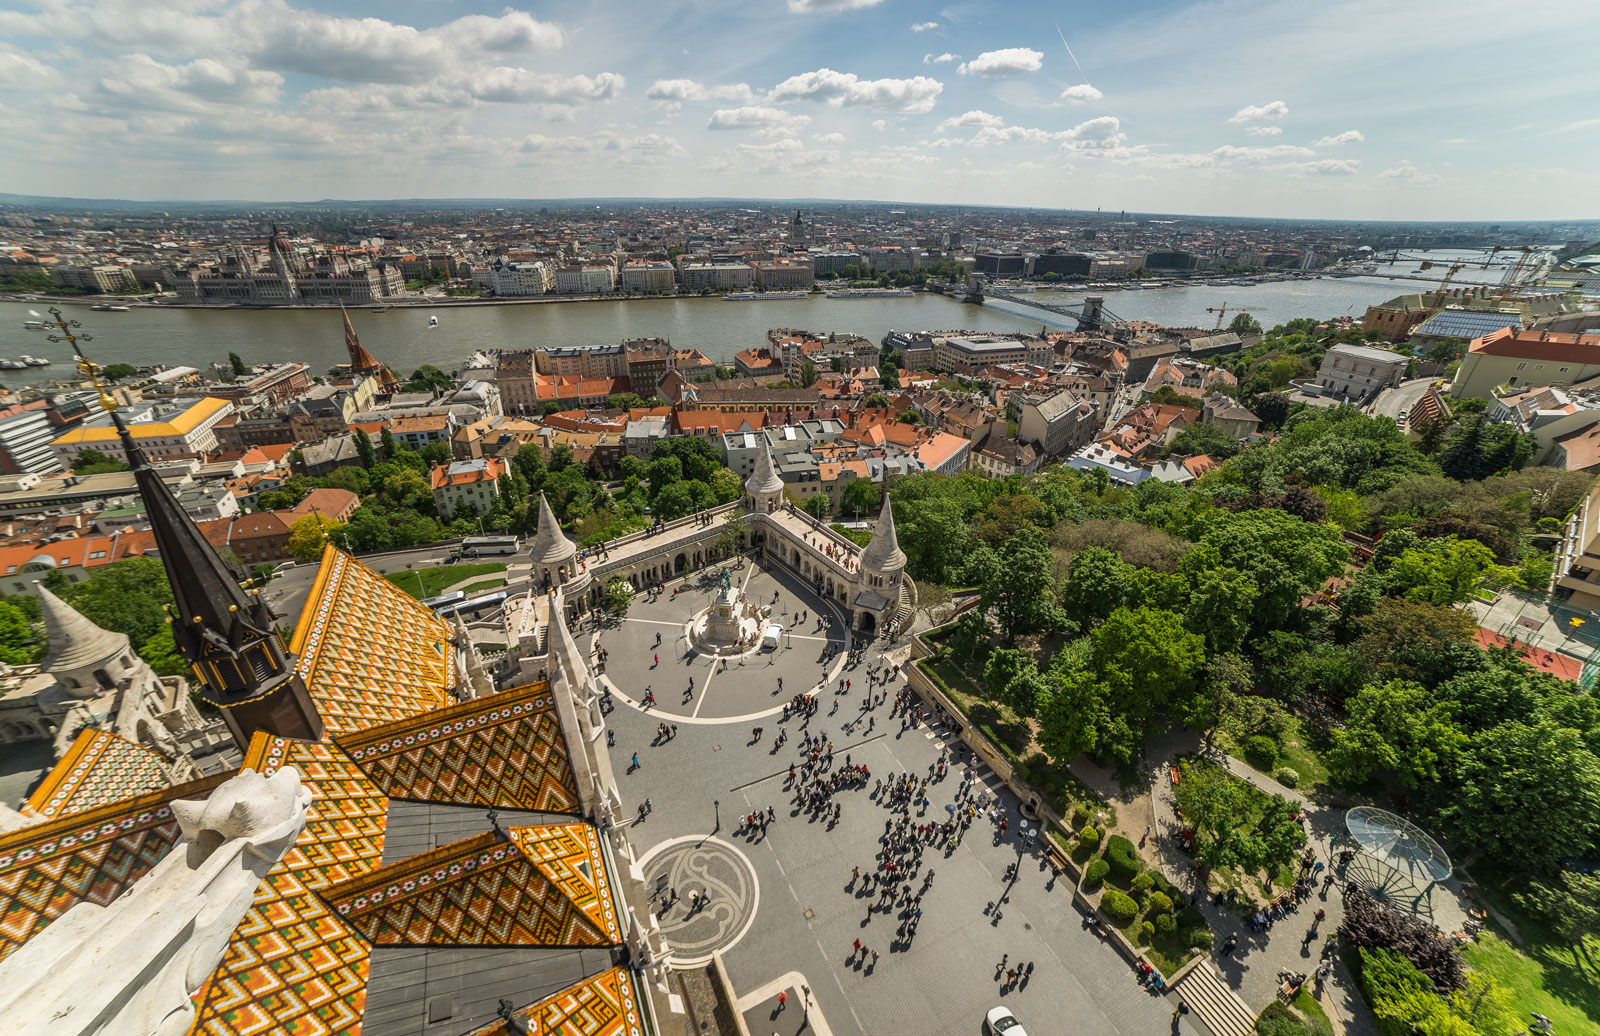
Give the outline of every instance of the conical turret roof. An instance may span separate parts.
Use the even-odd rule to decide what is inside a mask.
[[[535,537],[530,548],[531,560],[538,564],[556,564],[573,558],[577,551],[576,545],[563,534],[543,491],[539,495],[539,512]]]
[[[87,619],[40,583],[37,587],[47,639],[47,653],[41,668],[46,672],[93,668],[128,647],[127,635],[105,630]]]
[[[890,500],[886,497],[871,540],[862,552],[860,563],[863,568],[881,572],[888,572],[903,569],[908,558],[898,546]]]
[[[746,490],[753,495],[780,493],[784,487],[782,480],[776,470],[772,459],[769,441],[763,432],[762,437],[762,448],[757,460],[755,470],[745,485]]]

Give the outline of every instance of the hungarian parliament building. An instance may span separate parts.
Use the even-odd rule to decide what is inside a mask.
[[[329,302],[364,303],[400,296],[404,288],[404,276],[396,264],[370,261],[340,253],[301,254],[275,229],[265,258],[243,251],[225,257],[216,266],[196,267],[179,274],[175,288],[181,301],[277,305]]]

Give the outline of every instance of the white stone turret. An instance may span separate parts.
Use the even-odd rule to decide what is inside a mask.
[[[542,490],[539,496],[539,514],[535,536],[530,546],[530,557],[534,585],[541,590],[548,590],[556,587],[577,588],[574,584],[588,585],[588,577],[585,567],[577,558],[578,548],[562,531]],[[574,603],[583,608],[585,595],[581,592],[573,594]]]
[[[866,629],[881,629],[899,608],[906,556],[898,545],[891,505],[886,495],[872,539],[860,556],[855,595],[852,600],[854,627]]]
[[[68,605],[41,583],[37,588],[47,639],[47,652],[41,668],[56,678],[69,697],[84,700],[93,699],[133,677],[141,667],[149,669],[131,650],[128,635],[106,630],[96,625]]]
[[[860,556],[860,563],[863,574],[874,574],[886,577],[893,575],[897,581],[908,560],[898,545],[891,504],[887,494],[871,540]]]
[[[762,449],[758,455],[754,471],[745,484],[747,508],[755,513],[771,513],[781,507],[784,485],[776,469],[771,454],[770,443],[762,432]]]

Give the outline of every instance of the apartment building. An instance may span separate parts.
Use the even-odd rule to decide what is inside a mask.
[[[814,269],[809,259],[786,259],[754,261],[750,264],[754,272],[756,284],[765,290],[809,290],[814,282]]]
[[[432,470],[432,492],[436,508],[442,520],[451,521],[463,509],[480,516],[490,514],[500,494],[498,479],[509,471],[504,461],[491,457],[481,457],[474,459],[453,461],[448,464],[436,465]]]
[[[933,359],[935,368],[959,373],[972,374],[984,367],[993,365],[1026,363],[1048,368],[1053,363],[1053,346],[1047,339],[1040,337],[1018,336],[970,335],[938,337],[934,340]]]
[[[203,397],[137,404],[122,411],[121,417],[142,450],[151,457],[206,454],[218,448],[215,426],[234,412],[233,401],[214,397]],[[81,450],[92,449],[119,460],[126,460],[122,442],[108,414],[90,416],[84,423],[52,440],[49,447],[61,466],[68,468]]]
[[[1374,396],[1384,388],[1399,385],[1410,361],[1409,357],[1370,347],[1345,344],[1340,344],[1329,348],[1315,377],[1325,395],[1344,397],[1353,401],[1364,400]]]
[[[598,345],[543,348],[535,352],[536,368],[539,373],[558,376],[588,378],[594,377],[623,378],[630,376],[627,348],[624,344],[596,344]]]
[[[559,294],[594,294],[611,292],[616,288],[617,272],[615,267],[608,263],[562,266],[555,271],[553,292]]]
[[[24,409],[12,406],[0,420],[0,474],[9,475],[27,474],[49,475],[61,470],[62,465],[50,446],[57,433],[44,408]]]
[[[679,268],[683,286],[688,292],[709,289],[716,291],[746,290],[755,284],[755,271],[748,263],[732,261],[683,262]]]
[[[1562,333],[1506,327],[1473,340],[1452,384],[1451,394],[1458,398],[1490,398],[1496,386],[1564,386],[1600,375],[1600,333]]]
[[[673,293],[676,289],[676,270],[670,262],[637,260],[628,262],[623,266],[620,275],[620,289],[629,292],[642,292],[653,291],[663,293]]]
[[[508,262],[498,258],[489,268],[489,282],[496,295],[502,297],[535,296],[546,294],[552,290],[554,278],[550,265],[542,262]]]

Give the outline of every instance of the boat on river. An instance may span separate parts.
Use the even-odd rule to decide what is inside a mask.
[[[724,300],[735,301],[752,301],[782,299],[799,299],[808,297],[809,293],[805,291],[777,291],[773,292],[739,292],[726,294],[722,296]]]

